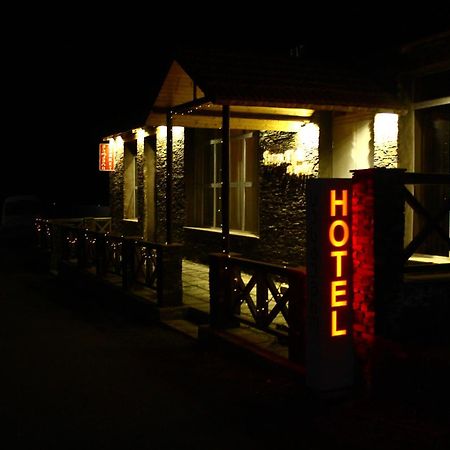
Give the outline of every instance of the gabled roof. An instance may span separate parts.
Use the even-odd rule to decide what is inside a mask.
[[[185,71],[197,84],[201,90],[217,104],[287,107],[292,108],[306,107],[332,109],[343,107],[357,107],[375,109],[400,109],[404,107],[394,95],[383,90],[368,78],[345,66],[293,57],[261,54],[222,52],[207,50],[202,52],[194,51],[183,51],[176,56],[176,60]]]
[[[403,111],[407,108],[395,95],[381,88],[367,76],[340,64],[309,60],[300,58],[267,54],[239,53],[207,49],[202,51],[194,50],[185,50],[177,54],[154,104],[147,123],[156,124],[155,115],[184,103],[203,97],[209,100],[211,105],[229,105],[243,107],[271,108],[268,114],[273,114],[273,108],[307,108],[315,110],[354,111]]]

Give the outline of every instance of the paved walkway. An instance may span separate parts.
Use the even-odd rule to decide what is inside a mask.
[[[6,450],[128,449],[177,450],[273,448],[280,442],[284,448],[296,448],[298,442],[286,434],[280,437],[284,400],[292,396],[303,397],[301,385],[294,378],[279,374],[268,366],[262,367],[236,355],[202,347],[199,343],[156,322],[135,304],[125,301],[121,295],[102,295],[102,289],[88,289],[82,284],[71,285],[49,275],[36,256],[30,255],[27,250],[0,248],[0,350],[1,360],[0,383],[0,415],[2,448]],[[303,442],[311,442],[313,438],[305,423]],[[265,422],[265,427],[274,426],[272,430],[263,434],[258,429]],[[270,417],[270,408],[278,412]]]
[[[118,295],[104,295],[103,289],[87,289],[82,283],[66,284],[48,274],[38,258],[27,250],[0,248],[0,352],[2,364],[0,374],[0,415],[2,447],[8,450],[29,449],[134,449],[170,450],[277,449],[413,450],[442,450],[450,448],[450,417],[448,379],[445,373],[431,372],[434,367],[412,367],[403,383],[410,386],[406,396],[394,391],[375,397],[357,397],[337,402],[317,399],[305,390],[300,377],[280,370],[275,366],[261,365],[257,361],[231,349],[202,347],[197,340],[187,338],[145,315],[138,306]],[[417,370],[428,370],[438,386],[448,389],[437,391],[428,385],[413,386]]]
[[[183,260],[182,265],[183,298],[183,303],[207,314],[209,314],[209,266],[197,263],[187,260]]]

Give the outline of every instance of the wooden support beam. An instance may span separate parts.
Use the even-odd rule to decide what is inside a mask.
[[[303,116],[291,114],[279,114],[260,112],[238,111],[230,111],[230,118],[235,119],[248,119],[268,121],[272,120],[281,121],[310,121],[312,116]],[[221,110],[209,109],[197,109],[189,113],[190,116],[203,117],[220,118],[222,114]],[[172,109],[170,111],[180,114],[186,113],[191,108],[195,108],[202,105],[202,102],[198,105],[191,106],[197,101],[193,101]],[[155,107],[151,110],[156,114],[167,114],[167,109]],[[179,107],[181,111],[177,111]]]
[[[268,130],[293,132],[298,130],[298,122],[271,120],[267,120],[240,118],[236,118],[230,117],[230,129],[255,130]],[[182,114],[173,116],[173,126],[181,126],[191,128],[198,128],[219,129],[222,125],[222,118],[220,117],[188,114],[180,115]],[[165,124],[165,114],[158,114],[151,117],[148,123],[148,126],[157,126]]]
[[[230,250],[229,237],[229,194],[230,182],[229,165],[230,143],[230,107],[227,105],[223,105],[222,110],[222,176],[221,180],[222,182],[221,195],[222,199],[221,204],[222,230],[222,249],[223,253],[228,254]]]

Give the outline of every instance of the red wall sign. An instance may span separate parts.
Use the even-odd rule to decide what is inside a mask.
[[[99,143],[99,171],[114,171],[115,165],[114,152],[112,147],[107,143]]]
[[[322,390],[331,390],[344,388],[352,385],[353,381],[352,312],[352,289],[351,210],[351,179],[312,179],[307,183],[307,287],[306,362],[307,381],[310,386]]]

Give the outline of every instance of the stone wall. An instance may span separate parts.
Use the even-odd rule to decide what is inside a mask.
[[[124,169],[124,164],[123,141],[120,146],[113,142],[109,144],[115,146],[115,170],[110,173],[110,206],[112,222],[111,227],[113,233],[122,234],[122,221],[124,213],[123,212],[124,203],[123,201],[124,177],[123,173]]]
[[[376,372],[398,350],[396,345],[401,335],[401,316],[403,312],[403,264],[404,204],[401,179],[402,170],[381,168],[355,171],[353,176],[352,217],[353,274],[353,309],[354,313],[353,336],[356,353],[365,383],[372,384]]]
[[[183,228],[185,224],[185,195],[184,172],[184,133],[178,127],[174,127],[172,151],[173,152],[172,175],[172,241],[182,243],[184,239],[184,233]],[[156,158],[156,177],[155,181],[156,191],[156,237],[158,242],[166,242],[166,189],[167,183],[166,172],[167,168],[166,164],[167,146],[166,136],[161,131],[159,126],[157,135]]]
[[[301,265],[305,264],[306,244],[306,177],[303,175],[287,174],[288,163],[282,163],[275,165],[264,165],[263,153],[267,151],[273,154],[282,154],[288,150],[296,150],[296,133],[288,132],[269,131],[260,133],[259,160],[259,237],[230,235],[230,248],[232,252],[239,253],[246,257],[278,264],[293,265]],[[207,262],[208,253],[221,251],[221,234],[213,232],[191,229],[186,229],[184,246],[187,257],[197,261]]]
[[[374,210],[375,204],[373,179],[360,177],[353,185],[352,192],[352,245],[354,274],[353,279],[353,308],[354,314],[353,335],[357,354],[362,360],[366,359],[374,340],[375,334],[375,295],[374,288],[375,266],[373,242],[374,230]]]
[[[259,162],[259,237],[231,235],[231,250],[247,257],[287,265],[301,265],[305,264],[306,240],[306,176],[287,173],[288,162],[275,165],[265,165],[263,155],[265,151],[281,155],[288,150],[294,151],[296,147],[296,133],[268,131],[260,133]],[[180,137],[179,133],[174,133],[173,146],[172,225],[173,241],[185,244],[186,255],[189,259],[207,261],[207,254],[221,250],[221,234],[217,233],[185,229],[185,208],[184,137]],[[138,143],[137,148],[138,175],[139,183],[137,199],[140,221],[136,222],[123,220],[123,191],[124,187],[123,168],[123,147],[117,159],[116,171],[111,174],[110,185],[111,207],[113,222],[113,231],[119,234],[130,235],[142,235],[145,204],[144,165],[144,147]],[[156,242],[166,242],[166,135],[158,129],[156,143],[156,174],[155,178],[156,196]],[[315,172],[317,176],[317,166]]]
[[[260,187],[260,244],[258,248],[258,258],[269,261],[291,265],[304,265],[306,252],[306,177],[286,174],[286,169],[282,166],[263,166],[261,170]]]

